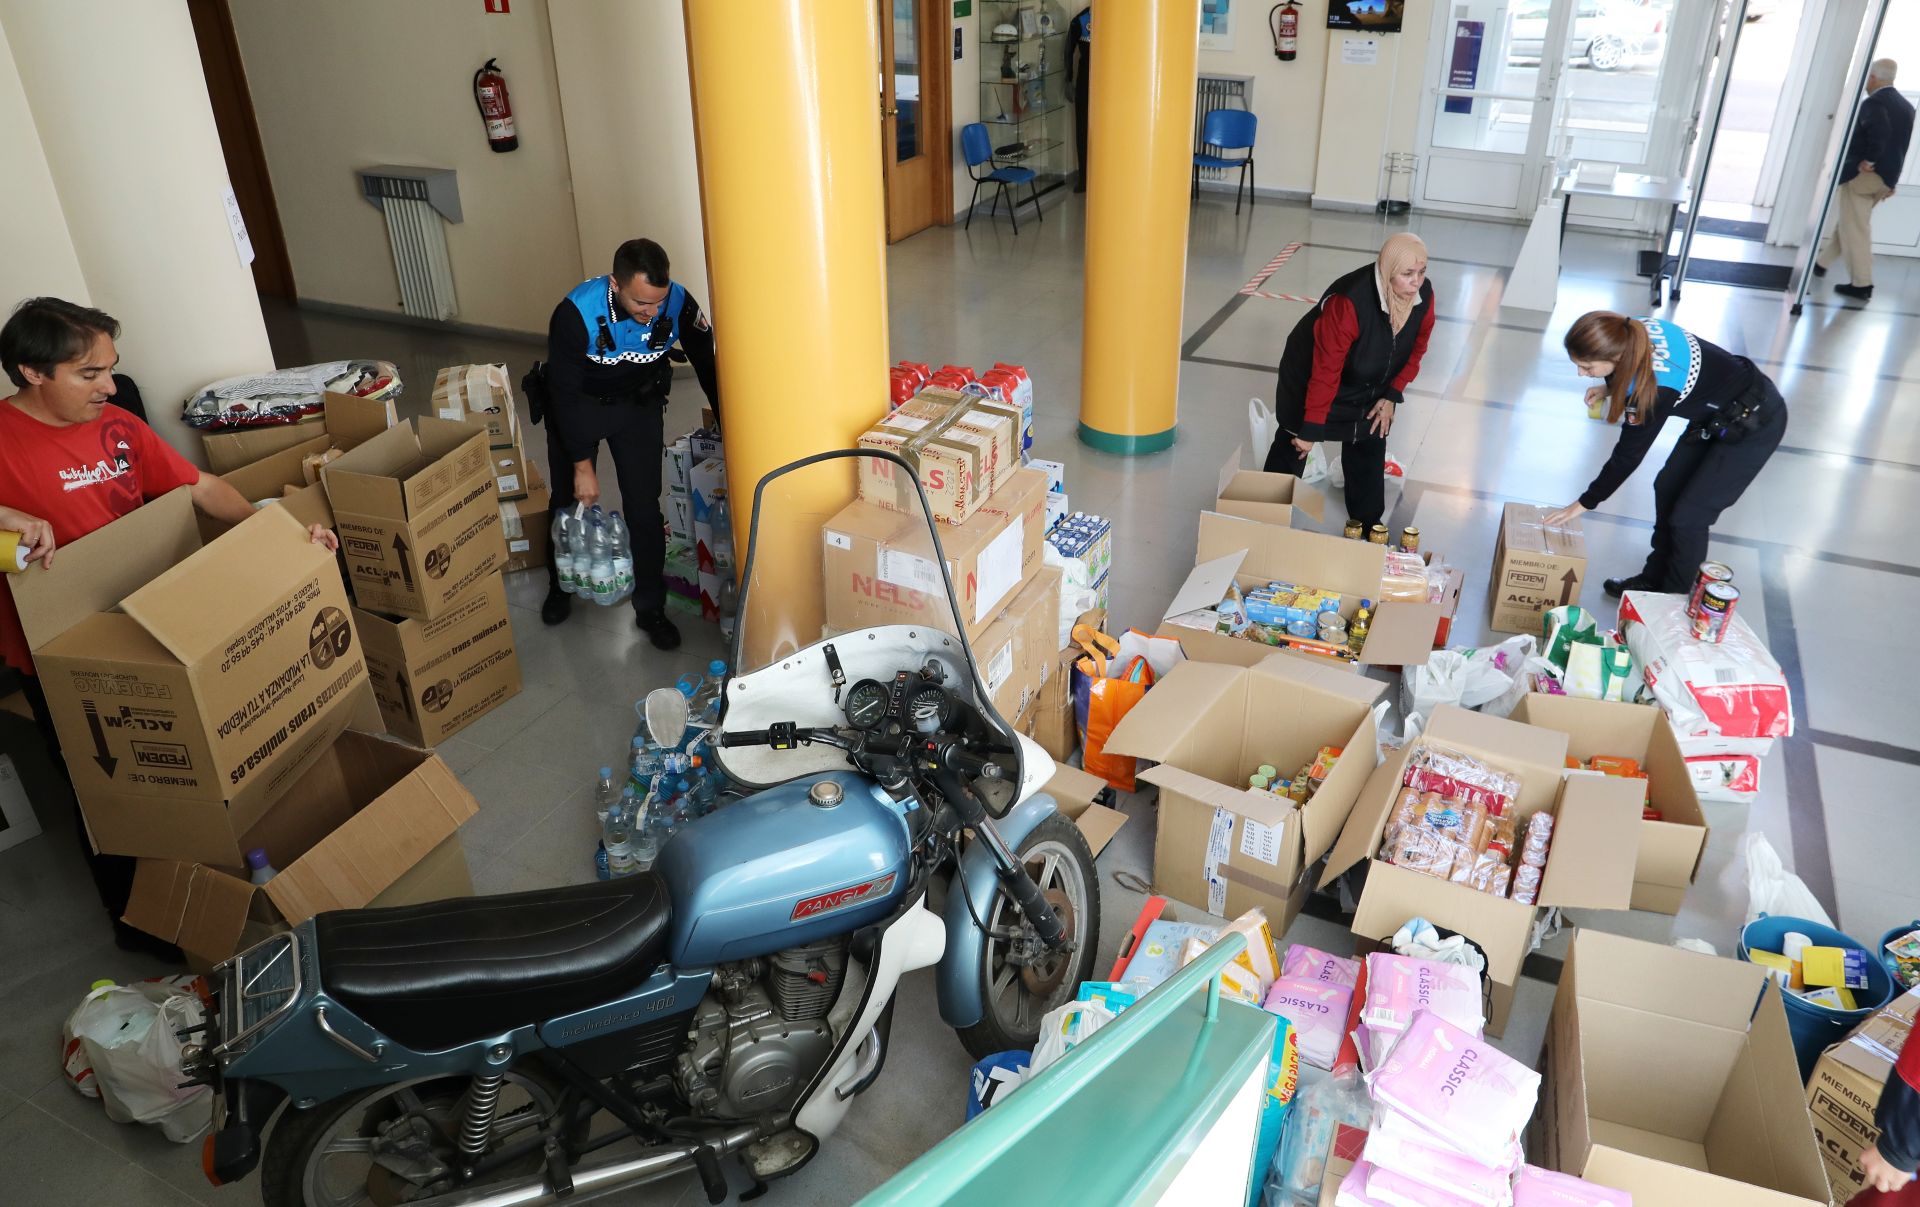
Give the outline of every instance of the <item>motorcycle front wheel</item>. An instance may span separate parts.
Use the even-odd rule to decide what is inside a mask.
[[[1057,814],[1044,820],[1018,846],[1015,853],[1065,926],[1073,949],[1062,953],[1044,947],[1016,905],[998,885],[989,901],[974,901],[988,932],[979,971],[985,1007],[980,1022],[959,1030],[961,1042],[975,1059],[1010,1050],[1032,1050],[1045,1013],[1073,999],[1080,983],[1091,976],[1100,934],[1098,874],[1090,848],[1080,830],[1068,819]]]
[[[465,1189],[533,1176],[545,1167],[538,1149],[473,1183],[460,1183],[451,1171],[471,1079],[457,1076],[417,1080],[350,1093],[304,1111],[288,1110],[281,1117],[268,1142],[262,1166],[262,1196],[265,1207],[387,1207],[427,1201],[458,1188]],[[559,1098],[559,1087],[537,1069],[515,1068],[505,1073],[487,1148],[496,1149],[537,1128],[552,1113]]]

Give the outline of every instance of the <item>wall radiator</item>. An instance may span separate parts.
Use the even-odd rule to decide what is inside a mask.
[[[1202,132],[1206,115],[1212,109],[1251,109],[1251,94],[1255,77],[1243,75],[1213,75],[1201,74],[1197,82],[1194,139],[1195,154],[1203,153],[1204,147]],[[1201,182],[1216,182],[1226,180],[1228,174],[1226,169],[1207,168],[1200,171]]]
[[[454,173],[446,170],[387,165],[360,171],[364,197],[382,210],[395,268],[403,311],[411,317],[442,321],[451,319],[459,312],[443,223],[462,221]]]

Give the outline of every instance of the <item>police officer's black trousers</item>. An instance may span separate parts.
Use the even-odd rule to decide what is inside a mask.
[[[635,582],[632,604],[641,616],[662,610],[666,596],[663,578],[665,541],[660,503],[665,399],[657,397],[587,402],[568,416],[567,431],[580,447],[563,449],[554,425],[548,424],[548,454],[553,515],[574,508],[574,461],[591,458],[599,471],[598,451],[603,441],[609,450],[619,487],[623,515],[632,537]],[[548,572],[550,588],[558,590],[558,571],[549,557]]]
[[[1710,528],[1725,509],[1737,501],[1779,445],[1786,429],[1787,410],[1780,404],[1759,429],[1739,441],[1702,440],[1694,427],[1686,430],[1654,482],[1655,518],[1651,551],[1641,576],[1657,584],[1653,589],[1667,594],[1690,591],[1701,563],[1708,558]]]

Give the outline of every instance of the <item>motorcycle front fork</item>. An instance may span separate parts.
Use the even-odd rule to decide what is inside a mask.
[[[962,819],[986,845],[993,858],[1002,886],[1045,945],[1055,951],[1064,949],[1068,942],[1067,929],[1030,875],[995,827],[984,805],[955,772],[943,769],[935,778],[943,794]]]

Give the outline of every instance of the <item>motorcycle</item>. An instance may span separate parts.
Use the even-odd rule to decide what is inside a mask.
[[[743,796],[677,832],[652,871],[600,883],[408,906],[324,913],[245,950],[209,975],[213,1008],[187,1054],[190,1077],[215,1086],[216,1118],[202,1161],[216,1185],[259,1173],[266,1207],[347,1207],[351,1204],[513,1207],[588,1198],[693,1172],[714,1204],[730,1193],[721,1160],[739,1160],[757,1191],[806,1165],[883,1070],[901,977],[934,967],[940,1013],[974,1057],[1033,1046],[1041,1019],[1090,975],[1099,933],[1099,883],[1087,842],[1044,792],[1053,761],[996,713],[968,644],[934,519],[910,466],[892,455],[846,451],[803,458],[758,484],[730,677],[708,739],[718,766]],[[862,474],[891,492],[890,510],[868,508],[864,545],[832,525]],[[678,741],[686,718],[648,712],[648,726],[663,745]],[[946,887],[937,914],[929,892]]]

